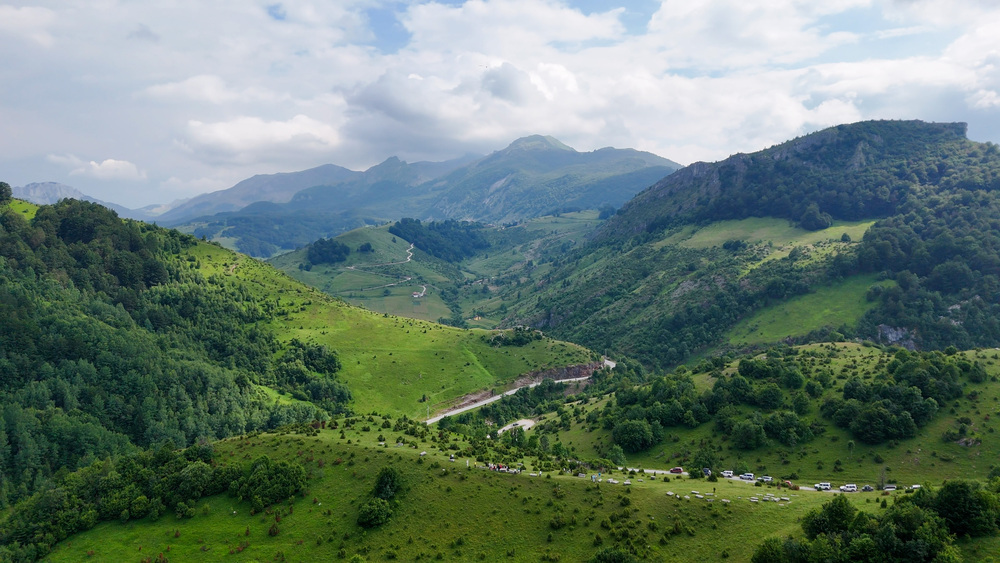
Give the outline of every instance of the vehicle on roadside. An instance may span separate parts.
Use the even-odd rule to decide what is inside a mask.
[[[891,492],[896,490],[897,489],[896,485],[885,485],[883,488],[884,491]]]
[[[790,488],[793,487],[793,483],[789,480],[784,480],[783,482],[785,486]]]
[[[814,488],[819,491],[822,490],[830,490],[832,485],[828,482],[822,482],[814,485]]]
[[[857,492],[858,488],[856,484],[847,484],[839,486],[839,490],[842,492]]]
[[[742,474],[738,477],[742,480],[748,481],[752,481],[755,479],[755,475],[752,473],[746,473]]]
[[[921,488],[921,485],[917,484],[913,485],[908,488],[912,490],[917,490]]]
[[[678,466],[679,467],[674,467],[669,470],[669,472],[675,474],[679,474],[683,473],[683,468]]]
[[[765,476],[760,476],[759,480],[765,483],[769,483],[773,481],[773,478],[770,476]]]
[[[712,472],[710,468],[702,468],[702,472],[705,477],[708,477],[712,475]]]
[[[869,492],[874,491],[874,488],[870,485],[864,485],[861,490],[864,492]]]
[[[731,470],[725,470],[720,474],[725,478],[732,478],[734,474],[735,473]]]

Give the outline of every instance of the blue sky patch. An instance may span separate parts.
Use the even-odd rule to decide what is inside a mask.
[[[267,5],[266,9],[269,16],[273,19],[277,21],[283,21],[287,18],[287,14],[284,8],[280,3]]]

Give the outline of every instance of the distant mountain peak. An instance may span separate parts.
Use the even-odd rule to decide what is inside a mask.
[[[557,139],[551,136],[535,135],[531,135],[514,140],[505,150],[563,150],[565,151],[578,152],[574,149],[566,145]]]

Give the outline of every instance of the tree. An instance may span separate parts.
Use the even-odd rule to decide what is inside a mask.
[[[357,522],[361,526],[367,528],[373,528],[381,525],[388,521],[391,516],[392,511],[388,502],[380,498],[373,498],[360,508]]]
[[[803,214],[800,219],[800,226],[807,230],[813,231],[827,228],[832,224],[833,220],[830,214],[821,212],[816,203],[811,203]]]
[[[375,497],[385,500],[390,500],[402,489],[402,476],[399,470],[394,467],[383,467],[378,473],[372,493]]]
[[[748,450],[754,449],[764,444],[766,437],[764,429],[762,425],[751,420],[743,420],[736,423],[733,427],[732,437],[735,446],[741,449]]]
[[[608,459],[612,461],[616,466],[624,466],[627,462],[626,457],[622,448],[622,447],[617,444],[613,444],[608,450],[607,455]]]
[[[615,443],[621,446],[624,451],[630,453],[634,453],[642,451],[653,445],[653,433],[649,423],[645,420],[627,420],[617,424],[612,431],[612,437]]]
[[[0,182],[0,204],[4,204],[10,201],[12,197],[12,188],[8,183],[4,182]]]
[[[758,389],[755,395],[756,403],[762,408],[768,410],[772,410],[780,407],[783,401],[783,394],[781,390],[776,384],[772,382],[765,385]]]
[[[832,500],[823,504],[821,508],[812,510],[803,517],[802,526],[804,532],[809,539],[815,539],[818,535],[823,534],[830,536],[847,531],[857,511],[844,494],[834,495]]]
[[[1000,518],[1000,501],[995,494],[983,489],[978,482],[962,480],[950,480],[945,483],[937,493],[934,504],[935,508],[953,534],[960,536],[967,534],[974,537],[995,534],[998,528],[997,523]]]

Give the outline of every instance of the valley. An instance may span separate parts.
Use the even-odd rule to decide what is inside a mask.
[[[1000,550],[1000,284],[1000,150],[965,138],[965,124],[866,122],[831,128],[751,154],[664,172],[653,157],[609,148],[581,154],[549,137],[527,137],[488,157],[445,163],[386,162],[364,173],[328,168],[306,171],[295,183],[330,177],[343,193],[317,185],[293,192],[279,190],[283,176],[260,176],[227,195],[235,209],[186,224],[183,232],[121,218],[100,205],[71,199],[40,206],[10,199],[0,204],[0,561],[246,560],[776,561],[869,560],[986,561]],[[376,192],[392,204],[377,213],[345,204],[336,223],[322,204]],[[873,491],[819,493],[813,483],[869,485]],[[772,477],[768,483],[719,478],[723,470]],[[246,201],[258,185],[275,201]],[[188,209],[224,204],[207,197]],[[620,204],[598,196],[613,187]],[[393,199],[408,186],[416,199]]]

